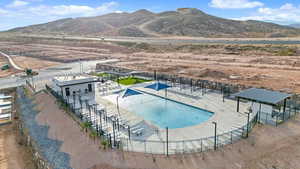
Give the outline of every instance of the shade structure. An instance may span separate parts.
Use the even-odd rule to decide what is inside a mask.
[[[267,89],[249,88],[251,89],[247,89],[235,94],[232,95],[237,98],[237,112],[239,112],[239,105],[240,99],[242,99],[260,103],[261,104],[265,104],[273,106],[279,105],[281,103],[279,102],[284,102],[283,110],[285,113],[286,107],[287,99],[294,95],[286,93],[281,92],[268,90]]]
[[[285,92],[274,91],[263,89],[253,88],[249,88],[251,89],[247,89],[235,94],[232,95],[236,97],[237,98],[239,98],[257,102],[270,105],[276,105],[280,102],[292,96],[292,94],[284,93]]]
[[[129,97],[130,96],[142,94],[142,93],[132,89],[127,88],[124,92],[122,96],[122,98]]]
[[[157,91],[163,90],[172,87],[170,86],[169,85],[158,82],[155,83],[147,86],[144,88],[148,88],[153,89]]]

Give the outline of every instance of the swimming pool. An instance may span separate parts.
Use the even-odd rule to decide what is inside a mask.
[[[160,128],[164,128],[167,127],[171,129],[188,127],[189,126],[193,126],[204,122],[208,120],[213,114],[212,112],[175,101],[152,95],[144,93],[144,94],[128,97],[119,100],[120,106],[126,109],[131,112],[135,113],[140,116],[145,120],[151,123]]]

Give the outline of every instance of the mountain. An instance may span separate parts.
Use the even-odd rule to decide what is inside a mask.
[[[298,24],[294,24],[288,25],[291,27],[296,28],[300,28],[300,23]]]
[[[100,36],[104,35],[119,36],[141,37],[158,36],[184,36],[207,37],[283,37],[300,36],[300,30],[298,29],[287,26],[283,26],[271,23],[250,20],[248,21],[240,21],[225,19],[207,14],[195,8],[181,8],[176,11],[168,11],[160,13],[154,13],[143,9],[132,13],[112,13],[100,16],[92,17],[71,18],[63,19],[43,24],[35,25],[12,29],[7,32],[42,34],[54,34],[77,35],[91,35]]]

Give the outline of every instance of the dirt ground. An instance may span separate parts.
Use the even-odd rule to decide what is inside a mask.
[[[24,69],[28,68],[32,68],[36,70],[39,69],[41,69],[57,65],[61,64],[62,63],[50,61],[38,59],[36,58],[30,58],[22,56],[12,56],[12,59],[17,63],[19,64],[17,65]]]
[[[23,146],[19,144],[18,139],[18,135],[15,128],[13,124],[9,124],[4,126],[0,126],[0,168],[3,169],[34,169],[34,166],[31,157],[32,157],[27,149]]]
[[[18,118],[13,118],[13,120],[11,123],[7,124],[0,125],[0,169],[35,169],[34,164],[32,160],[32,156],[29,149],[25,146],[21,140],[25,141],[20,137],[19,132],[17,129]],[[0,93],[5,93],[5,94],[14,96],[15,91],[16,90],[12,88],[10,89],[1,90]],[[14,110],[12,115],[13,117],[17,117],[16,113]],[[13,110],[15,109],[15,105],[13,103]]]
[[[0,78],[2,77],[6,77],[14,74],[18,72],[12,68],[11,68],[7,70],[1,70],[0,68]],[[9,64],[8,60],[3,56],[0,54],[0,67],[6,64]]]
[[[29,67],[35,69],[40,69],[59,64],[81,60],[110,59],[120,59],[119,66],[145,71],[151,71],[156,70],[159,72],[215,81],[234,84],[241,84],[249,86],[270,88],[276,90],[288,92],[300,93],[300,45],[229,45],[211,44],[193,45],[189,44],[176,46],[172,45],[166,45],[162,46],[127,42],[113,42],[75,41],[39,39],[24,42],[20,41],[0,41],[0,50],[11,55],[14,60],[22,67]]]
[[[250,135],[248,139],[243,139],[231,145],[226,146],[217,150],[204,153],[188,154],[183,154],[173,155],[169,157],[158,155],[147,155],[140,153],[131,153],[99,149],[99,143],[95,142],[84,133],[73,120],[56,105],[53,97],[43,93],[39,93],[36,97],[36,102],[41,113],[37,117],[38,123],[50,126],[48,137],[63,141],[62,145],[60,150],[70,155],[70,163],[73,168],[78,168],[82,169],[86,168],[103,169],[200,169],[289,169],[296,169],[300,168],[300,164],[298,161],[300,157],[300,118],[299,116],[277,127],[265,125],[258,125]]]

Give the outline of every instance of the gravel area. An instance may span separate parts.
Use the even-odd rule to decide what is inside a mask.
[[[21,115],[24,122],[26,128],[27,128],[30,135],[34,140],[39,150],[47,161],[52,165],[54,169],[71,169],[70,164],[69,165],[70,158],[68,154],[60,151],[60,148],[62,144],[62,142],[60,141],[48,138],[48,136],[49,126],[47,126],[39,125],[36,120],[36,117],[39,113],[35,108],[36,105],[33,100],[27,97],[26,97],[24,89],[20,88],[17,89],[18,96],[17,100],[20,105]]]

